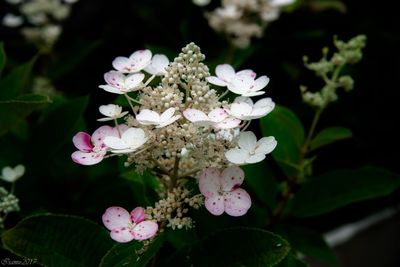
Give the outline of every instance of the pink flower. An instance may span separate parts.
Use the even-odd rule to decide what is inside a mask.
[[[119,129],[108,126],[102,126],[97,129],[91,136],[84,132],[78,132],[73,138],[73,142],[75,147],[79,150],[72,153],[71,157],[74,162],[83,165],[93,165],[101,162],[106,154],[108,147],[104,143],[104,139],[108,136],[112,136],[119,137],[119,131],[123,132],[123,131],[127,129],[127,125],[118,125]]]
[[[243,216],[251,206],[251,199],[249,195],[246,191],[239,187],[242,183],[244,179],[244,174],[243,170],[236,166],[231,166],[220,172],[218,169],[210,167],[203,171],[199,178],[199,188],[205,199],[205,206],[210,213],[214,215],[220,215],[225,212],[231,216]]]
[[[111,230],[110,234],[111,238],[116,241],[122,243],[128,242],[132,240],[145,240],[150,238],[154,236],[158,229],[158,224],[152,221],[148,220],[144,220],[145,216],[144,210],[141,206],[134,209],[130,213],[122,207],[109,207],[102,216],[102,220],[107,229]]]

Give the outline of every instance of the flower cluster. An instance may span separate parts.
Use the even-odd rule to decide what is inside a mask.
[[[4,16],[2,22],[3,25],[9,27],[18,27],[24,25],[21,29],[22,35],[29,41],[33,43],[43,50],[50,50],[61,34],[62,28],[60,23],[69,16],[72,4],[79,0],[25,0],[27,1],[19,0],[5,0],[10,4],[16,6],[19,12],[19,15],[9,13]]]
[[[102,105],[99,110],[103,117],[98,121],[112,121],[115,127],[101,126],[91,135],[79,131],[73,138],[73,142],[78,150],[72,154],[72,160],[79,164],[88,165],[97,164],[106,157],[127,155],[125,166],[133,164],[138,172],[149,170],[156,174],[165,190],[160,192],[160,200],[152,207],[146,208],[146,220],[174,229],[188,228],[193,227],[193,220],[188,216],[189,208],[200,208],[205,197],[205,206],[213,215],[219,215],[225,212],[229,215],[236,216],[244,215],[251,206],[251,198],[244,189],[238,188],[243,182],[244,174],[238,165],[260,162],[274,149],[277,143],[274,137],[264,137],[257,141],[255,134],[246,130],[251,120],[261,118],[273,110],[275,105],[271,98],[263,98],[255,102],[249,97],[264,95],[263,90],[270,80],[266,75],[258,77],[254,71],[250,70],[235,71],[229,64],[223,64],[216,67],[216,76],[210,76],[208,67],[202,62],[205,57],[194,43],[189,43],[171,63],[165,55],[154,55],[148,50],[139,50],[127,57],[118,57],[111,63],[114,69],[104,74],[105,84],[99,86],[103,91],[123,96],[127,101],[132,112],[123,111],[122,107],[112,104]],[[136,239],[135,227],[140,225],[139,221],[130,219],[127,212],[118,207],[125,222],[111,225],[105,223],[113,238],[120,242]],[[187,184],[191,177],[197,177],[201,195],[188,189]],[[103,217],[113,222],[116,208],[110,208]],[[239,95],[230,103],[227,99],[228,92]],[[153,236],[147,232],[143,237],[151,238]]]
[[[206,12],[205,15],[208,20],[209,24],[215,31],[225,35],[229,42],[236,47],[241,48],[245,48],[250,45],[251,38],[255,37],[260,38],[263,34],[265,27],[271,22],[279,18],[280,10],[285,6],[293,3],[295,0],[222,0],[222,5],[211,12]],[[205,4],[203,1],[199,1],[201,6]],[[197,4],[198,1],[194,2]]]

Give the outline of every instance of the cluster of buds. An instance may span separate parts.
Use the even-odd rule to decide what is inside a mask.
[[[205,15],[208,20],[210,26],[216,31],[224,35],[233,46],[240,48],[245,48],[249,46],[252,38],[255,37],[259,38],[262,37],[264,30],[269,23],[278,19],[281,11],[282,7],[292,4],[295,0],[222,0],[222,5],[211,12],[206,12]],[[195,4],[202,5],[207,4],[207,1],[194,1]]]
[[[4,26],[11,27],[18,27],[22,26],[21,31],[26,40],[33,43],[41,50],[46,51],[50,50],[59,37],[62,31],[61,22],[69,16],[71,8],[71,5],[79,0],[5,0],[10,4],[16,7],[19,13],[18,15],[11,13],[6,14],[3,18],[2,23]]]
[[[315,72],[316,75],[323,79],[325,84],[320,91],[310,92],[305,86],[301,86],[300,88],[302,95],[303,101],[311,106],[318,108],[324,108],[330,103],[338,100],[337,89],[342,88],[347,92],[353,89],[354,82],[351,76],[347,75],[341,75],[341,71],[347,64],[354,64],[358,62],[362,59],[362,50],[365,46],[366,40],[366,35],[360,35],[353,38],[346,43],[335,38],[334,40],[334,44],[337,50],[330,58],[328,58],[329,50],[326,46],[322,51],[323,55],[321,60],[317,62],[308,62],[308,57],[304,56],[303,60],[307,68]]]
[[[263,117],[273,110],[275,105],[271,98],[263,98],[254,103],[250,97],[264,94],[263,88],[268,84],[269,80],[267,76],[258,77],[254,71],[248,69],[236,72],[231,65],[225,64],[216,66],[216,76],[210,76],[208,67],[202,62],[205,57],[194,43],[189,43],[171,63],[165,55],[153,54],[148,50],[136,51],[128,57],[117,57],[112,64],[114,69],[104,75],[106,84],[98,86],[105,91],[124,96],[132,112],[124,111],[121,106],[110,104],[100,106],[99,110],[105,117],[98,120],[114,122],[113,126],[103,125],[91,135],[80,131],[73,138],[73,142],[77,149],[72,155],[73,162],[84,165],[95,165],[107,157],[127,155],[125,166],[133,164],[137,172],[151,171],[159,177],[165,191],[160,193],[161,200],[153,207],[148,207],[143,218],[166,227],[177,228],[190,228],[194,224],[187,214],[190,208],[199,208],[204,199],[205,206],[213,215],[220,215],[224,212],[232,216],[240,216],[245,214],[251,206],[251,199],[245,190],[239,187],[244,179],[244,173],[238,166],[262,161],[276,147],[277,143],[274,137],[264,137],[258,140],[253,132],[246,130],[252,120]],[[107,228],[111,230],[111,235],[117,242],[125,242],[137,238],[134,229],[140,225],[133,219],[129,219],[128,212],[118,208],[123,214],[107,211],[104,218],[111,222],[118,221],[121,215],[125,218],[123,224],[110,225],[105,223]],[[185,187],[190,179],[196,179],[201,195]],[[155,225],[143,226],[144,236],[150,238],[155,234]],[[231,92],[238,95],[230,104],[227,94]]]

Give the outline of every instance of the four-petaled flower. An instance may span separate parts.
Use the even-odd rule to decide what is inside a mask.
[[[244,131],[246,132],[241,132],[238,138],[238,148],[234,148],[227,151],[225,154],[226,157],[229,162],[240,165],[245,164],[250,164],[259,162],[265,159],[266,154],[270,153],[276,148],[277,142],[273,136],[267,137],[263,137],[258,142],[254,133],[250,131]]]
[[[254,103],[251,98],[245,97],[240,96],[235,98],[234,102],[230,106],[230,108],[225,109],[230,115],[238,119],[243,120],[248,120],[257,119],[263,117],[269,113],[274,109],[275,105],[271,98],[265,98],[261,99]]]
[[[156,233],[158,229],[158,223],[149,220],[145,220],[145,215],[144,210],[141,206],[134,209],[130,213],[122,207],[109,207],[102,216],[102,220],[107,229],[111,230],[110,234],[111,238],[116,241],[122,243],[128,242],[134,240],[145,240],[153,237]]]
[[[234,80],[239,79],[242,77],[247,76],[251,78],[255,78],[256,77],[256,73],[254,71],[250,70],[243,70],[236,73],[234,69],[231,65],[227,64],[221,64],[216,67],[215,72],[217,76],[210,76],[206,78],[207,81],[212,84],[219,86],[228,87],[232,84]]]
[[[93,165],[98,163],[102,161],[107,152],[108,148],[104,142],[104,138],[111,136],[116,138],[119,136],[119,132],[123,132],[127,127],[126,125],[119,125],[119,127],[115,128],[108,126],[102,126],[97,129],[91,136],[84,132],[78,132],[73,138],[73,142],[75,146],[79,151],[75,151],[71,156],[72,160],[77,163],[83,165]]]
[[[244,174],[243,170],[236,166],[231,166],[221,172],[216,168],[211,167],[204,170],[199,177],[199,187],[200,191],[205,198],[205,207],[212,215],[220,215],[225,212],[231,216],[241,216],[245,214],[251,206],[251,199],[248,193],[243,189],[238,187],[243,183],[244,178]]]
[[[155,54],[152,59],[150,64],[146,67],[143,69],[150,74],[158,76],[162,76],[166,74],[167,72],[165,68],[169,65],[169,61],[167,57],[165,55],[161,54]]]
[[[116,153],[121,154],[130,153],[134,151],[143,145],[147,141],[147,137],[145,133],[142,129],[132,127],[123,132],[121,137],[111,136],[107,136],[104,140],[104,144],[110,148],[112,153]]]
[[[100,85],[99,87],[108,92],[118,94],[126,94],[126,93],[139,90],[140,87],[145,76],[143,73],[136,73],[126,76],[122,73],[117,71],[110,71],[104,74],[104,78],[108,85]]]
[[[166,126],[174,122],[179,119],[182,115],[174,115],[175,113],[175,108],[169,108],[160,115],[156,112],[148,109],[144,109],[140,111],[140,112],[136,117],[136,119],[140,124],[145,125],[156,125],[156,128],[161,128]]]
[[[108,121],[116,119],[121,118],[127,114],[128,114],[128,111],[122,112],[122,107],[117,105],[111,104],[107,104],[109,105],[101,105],[99,108],[100,113],[107,117],[98,119],[98,121]]]
[[[238,119],[231,117],[225,110],[221,108],[217,108],[208,113],[208,115],[202,111],[195,109],[187,108],[183,113],[184,117],[188,120],[200,126],[212,126],[218,129],[229,129],[237,127],[241,121]]]
[[[121,72],[126,73],[135,73],[141,71],[151,63],[152,54],[150,50],[138,50],[133,53],[128,57],[118,57],[113,60],[112,64],[115,69]]]
[[[9,166],[4,167],[1,172],[0,178],[5,181],[12,183],[14,182],[24,175],[25,171],[25,166],[20,164],[13,168]]]

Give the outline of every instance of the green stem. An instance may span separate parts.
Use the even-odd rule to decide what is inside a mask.
[[[178,177],[178,173],[179,167],[180,157],[176,156],[175,159],[172,175],[170,177],[169,191],[173,191],[172,190],[175,186],[179,176]]]
[[[134,107],[131,101],[131,98],[125,93],[124,95],[128,102],[134,114],[136,114],[135,109],[134,111]]]
[[[228,64],[232,64],[234,58],[235,50],[236,52],[236,47],[234,45],[230,44],[225,58],[224,62]]]

